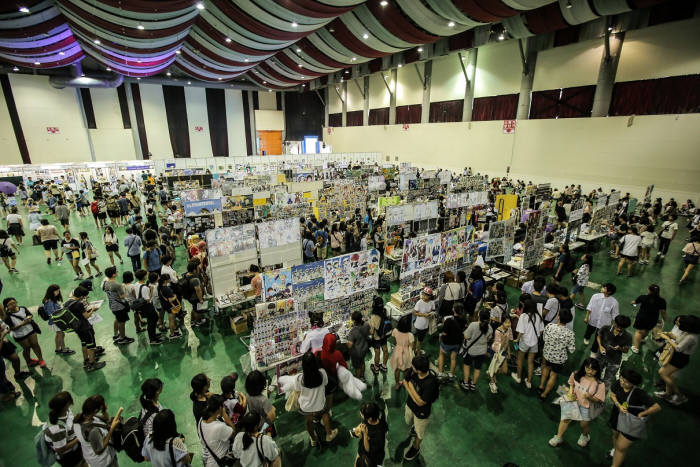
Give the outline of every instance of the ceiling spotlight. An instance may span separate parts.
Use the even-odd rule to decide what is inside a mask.
[[[306,85],[307,84],[302,84],[302,87],[305,87]]]
[[[265,81],[263,81],[263,84],[267,84],[267,82]]]
[[[92,42],[94,42],[94,44],[100,45],[101,43],[99,39],[96,39]]]
[[[249,59],[247,58],[243,60],[246,62],[249,62]]]
[[[179,54],[180,56],[181,52],[180,50],[176,50],[175,52],[178,56]]]
[[[139,59],[138,58],[137,63],[142,63],[142,61],[143,60]]]
[[[452,21],[451,20],[448,24],[448,27],[454,27],[455,25],[456,24]]]
[[[64,51],[60,51],[59,54],[60,56],[64,56],[65,54],[65,52]]]
[[[420,47],[416,50],[420,53],[423,52],[423,48],[421,47]]]
[[[498,37],[499,42],[500,41],[503,41],[505,38],[504,34],[505,33],[501,32]]]
[[[217,79],[220,81],[223,79],[220,77]]]
[[[402,64],[398,64],[398,68],[401,68],[402,66]]]
[[[19,69],[17,66],[14,66],[12,70],[16,72],[20,70]]]
[[[41,63],[37,61],[33,63],[35,64],[34,65],[38,66],[38,65],[42,64]]]
[[[363,39],[365,39],[365,40],[369,38],[369,35],[366,33],[363,34]]]
[[[20,8],[19,6],[19,11],[23,13],[30,13],[30,11],[27,7],[23,6],[21,6]]]
[[[381,1],[380,2],[380,6],[384,7],[388,5],[388,1],[384,0],[383,0]]]
[[[191,85],[191,81],[188,81],[187,84],[190,85]]]
[[[297,53],[301,53],[301,49],[299,48],[297,48],[296,51]]]
[[[137,24],[137,29],[139,30],[143,30],[146,28],[140,23]]]
[[[611,26],[610,26],[606,29],[609,31],[613,31],[613,27]]]
[[[570,0],[568,2],[567,0],[566,8],[568,9],[572,8],[573,5],[572,4]]]
[[[226,43],[231,43],[232,40],[230,39],[232,38],[226,37],[225,40]]]
[[[108,68],[107,66],[106,71],[111,72],[112,70],[109,66]]]
[[[335,32],[333,28],[330,28],[329,31],[330,33],[334,33]]]
[[[356,57],[352,57],[351,61],[356,61]]]
[[[302,74],[301,77],[303,80],[305,78]]]
[[[141,78],[142,77],[137,77],[137,80],[140,80]]]
[[[298,67],[301,68],[304,66],[302,64],[298,64]]]
[[[166,76],[170,77],[172,75],[171,72],[167,72],[166,75]]]
[[[272,92],[272,90],[270,89],[268,89],[268,92]]]
[[[349,73],[349,70],[345,70],[344,73],[347,74]]]
[[[298,27],[298,23],[294,22],[292,22],[291,25],[293,28],[297,28]]]
[[[205,8],[204,4],[202,3],[204,2],[199,2],[195,5],[196,7],[196,8],[200,10],[204,10]]]

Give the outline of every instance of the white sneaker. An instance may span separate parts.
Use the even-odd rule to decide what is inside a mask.
[[[663,391],[656,391],[655,390],[654,395],[659,398],[666,399],[668,398],[666,391],[665,390]]]
[[[608,455],[611,459],[612,458],[614,457],[615,449],[613,448],[609,451]]]
[[[632,346],[631,349],[632,352],[636,354],[640,353],[639,352],[639,348],[634,346]]]
[[[674,394],[671,398],[668,399],[668,402],[672,404],[677,406],[680,405],[684,403],[688,400],[686,396],[678,394]]]
[[[591,352],[590,354],[590,358],[597,359],[598,357],[598,353],[594,352]]]
[[[496,383],[494,382],[490,382],[489,384],[489,388],[492,394],[496,394],[498,393],[498,389]]]
[[[514,381],[516,381],[519,385],[522,382],[521,378],[520,378],[516,375],[518,374],[514,372],[510,374],[512,375],[511,376]]]
[[[583,340],[585,346],[589,345],[590,341],[589,339],[585,339],[584,337],[584,342]]]
[[[532,387],[532,385],[530,381],[526,379],[525,381],[525,385],[527,389],[531,389]]]
[[[581,434],[577,442],[578,446],[582,447],[586,447],[589,444],[590,440],[590,435],[587,435]]]
[[[563,439],[556,435],[554,435],[548,442],[549,445],[553,447],[556,447],[562,444],[563,443]]]
[[[537,367],[534,371],[533,373],[537,376],[541,376],[542,369],[541,367]]]

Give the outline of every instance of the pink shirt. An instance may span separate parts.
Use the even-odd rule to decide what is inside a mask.
[[[606,392],[605,385],[602,381],[597,381],[586,376],[581,377],[580,381],[576,382],[574,378],[575,373],[572,373],[568,381],[569,386],[574,386],[574,394],[576,395],[578,404],[586,408],[590,408],[590,400],[585,397],[585,393],[587,392],[600,401],[605,401],[605,396]]]

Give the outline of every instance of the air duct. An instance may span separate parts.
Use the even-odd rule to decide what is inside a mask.
[[[123,75],[115,73],[110,73],[106,74],[102,73],[92,74],[92,76],[86,76],[82,71],[81,63],[76,63],[71,68],[71,72],[70,76],[51,76],[49,80],[50,85],[58,89],[62,89],[66,87],[81,88],[115,88],[121,85],[123,81]]]

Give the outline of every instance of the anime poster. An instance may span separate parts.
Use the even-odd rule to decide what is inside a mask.
[[[367,250],[338,256],[324,261],[324,296],[325,300],[348,296],[355,293],[378,288],[379,270],[379,252],[375,250]]]
[[[448,209],[455,209],[467,206],[469,201],[469,193],[452,193],[447,195],[445,204]]]
[[[368,177],[368,191],[382,191],[386,189],[385,177],[382,175],[378,176],[372,176]]]
[[[296,193],[276,193],[274,198],[276,205],[290,205],[299,204],[306,201],[304,197],[302,192],[298,192]]]
[[[210,189],[203,189],[199,190],[188,190],[181,193],[181,198],[184,207],[185,215],[188,216],[213,213],[222,211],[222,196],[220,190]]]
[[[256,249],[255,228],[255,224],[245,224],[232,227],[217,228],[206,232],[206,239],[208,252],[209,256],[214,257],[228,256],[243,251]]]
[[[497,257],[503,256],[503,241],[505,234],[505,225],[506,221],[497,222],[491,223],[489,227],[489,235],[485,261],[489,261]]]
[[[403,278],[417,272],[440,263],[442,243],[442,234],[433,234],[411,239],[405,239],[404,244],[400,277]]]
[[[253,194],[247,195],[237,195],[229,196],[224,198],[224,204],[223,209],[226,210],[233,210],[233,211],[251,208],[253,207]]]
[[[290,297],[292,293],[292,272],[291,268],[283,268],[262,273],[263,281],[263,299],[266,301],[277,300]]]
[[[258,237],[261,249],[278,247],[294,243],[299,243],[301,239],[300,235],[299,218],[296,217],[266,222],[257,224],[258,233]]]
[[[325,288],[325,282],[323,277],[319,278],[313,279],[312,280],[293,285],[293,293],[296,299],[301,301],[313,297],[319,296],[319,295],[323,296]]]
[[[291,313],[295,311],[293,298],[283,299],[256,304],[255,310],[256,312],[256,329],[258,326],[258,321],[264,320],[277,317]]]
[[[467,244],[466,227],[462,227],[442,233],[442,243],[439,263],[453,261],[462,258],[464,255]]]
[[[388,206],[394,206],[400,204],[401,199],[400,196],[384,197],[379,196],[381,197],[378,197],[378,206],[380,209],[384,208]]]
[[[324,274],[324,261],[318,261],[295,266],[291,267],[292,277],[292,283],[295,285],[313,280],[319,278],[323,278]]]
[[[473,264],[476,260],[478,255],[479,246],[479,242],[469,242],[465,250],[464,261],[465,264],[469,265]]]
[[[484,191],[476,191],[474,192],[469,192],[468,206],[475,206],[488,204],[488,192]]]
[[[310,182],[314,180],[314,176],[313,173],[309,172],[304,172],[306,173],[299,173],[295,174],[295,181],[298,182]]]
[[[577,221],[582,219],[584,211],[585,205],[585,201],[582,197],[572,202],[570,211],[569,222]]]
[[[413,205],[407,204],[408,205],[390,206],[386,206],[386,221],[388,226],[399,225],[408,221],[408,220],[413,219]]]

